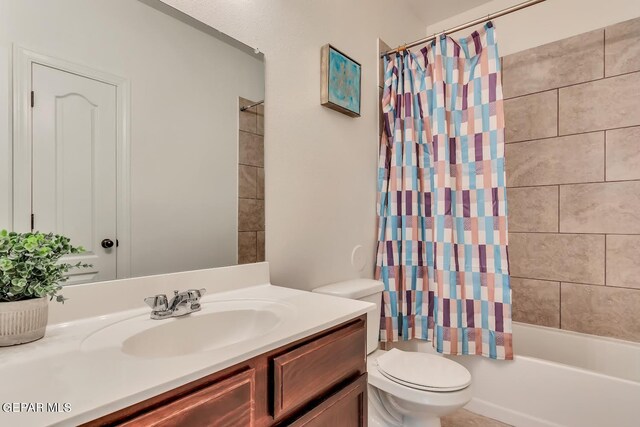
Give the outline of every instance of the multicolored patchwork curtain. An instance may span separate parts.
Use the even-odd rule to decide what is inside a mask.
[[[499,58],[494,27],[489,23],[466,39],[456,40],[445,35],[418,53],[407,51],[392,58],[385,58],[385,85],[382,102],[384,128],[381,142],[378,183],[379,228],[376,276],[385,283],[381,327],[381,341],[409,340],[415,338],[432,341],[438,352],[449,354],[477,354],[496,359],[512,359],[511,303],[507,243],[507,212],[504,158],[504,117]]]

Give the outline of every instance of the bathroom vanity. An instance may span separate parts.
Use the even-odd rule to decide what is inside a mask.
[[[0,350],[0,376],[9,387],[0,388],[0,402],[56,404],[65,410],[22,411],[0,411],[0,425],[19,427],[88,425],[161,426],[209,425],[214,426],[366,426],[367,397],[366,348],[366,314],[376,306],[369,303],[270,285],[268,263],[254,264],[65,287],[65,305],[50,303],[49,324],[44,339],[25,345]],[[207,288],[201,300],[202,310],[183,316],[154,321],[144,298],[179,290]]]
[[[221,371],[85,424],[89,426],[119,425],[128,426],[162,425],[167,426],[205,425],[210,426],[268,426],[284,424],[298,426],[326,426],[330,425],[359,426],[366,425],[366,316],[361,316],[350,321],[266,353]]]

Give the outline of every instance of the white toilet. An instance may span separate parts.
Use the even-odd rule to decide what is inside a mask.
[[[380,317],[381,294],[384,287],[381,282],[368,279],[359,279],[331,284],[315,289],[314,292],[376,303],[377,309],[369,312],[367,318],[368,334],[367,338],[368,354],[367,360],[368,380],[368,422],[370,427],[394,427],[398,426],[417,427],[440,427],[440,417],[453,413],[471,400],[471,376],[467,369],[453,361],[438,355],[414,352],[405,352],[395,349],[387,352],[378,349]]]

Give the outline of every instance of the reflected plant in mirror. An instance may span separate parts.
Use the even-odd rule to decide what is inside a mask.
[[[0,68],[0,94],[13,93],[13,98],[5,97],[8,108],[0,108],[0,159],[13,159],[0,162],[0,229],[25,233],[36,230],[66,236],[87,251],[63,255],[61,262],[83,265],[67,272],[64,286],[227,266],[261,259],[242,257],[248,231],[254,234],[254,253],[265,246],[257,241],[264,236],[264,223],[244,225],[244,214],[263,219],[263,199],[248,201],[241,191],[241,176],[249,164],[256,178],[265,176],[263,166],[242,160],[247,153],[257,159],[263,152],[263,132],[258,130],[260,111],[246,112],[255,120],[251,134],[243,134],[239,99],[264,100],[264,57],[254,49],[157,0],[0,0],[0,63],[10,65]],[[13,131],[1,125],[13,122]]]
[[[71,245],[69,238],[51,233],[46,234],[38,232],[28,233],[18,233],[1,230],[0,235],[0,302],[10,302],[47,297],[63,303],[65,298],[57,293],[62,289],[61,284],[68,279],[67,273],[74,268],[87,268],[92,266],[78,262],[74,264],[59,262],[62,257],[66,255],[83,253],[85,249]]]
[[[75,264],[60,262],[63,256],[84,253],[84,248],[71,245],[69,238],[51,233],[30,232],[26,233],[19,233],[0,230],[0,326],[0,346],[9,346],[34,341],[44,336],[48,318],[48,299],[64,302],[65,298],[58,294],[62,288],[61,284],[68,279],[68,272],[75,268],[90,268],[90,265],[79,262]]]

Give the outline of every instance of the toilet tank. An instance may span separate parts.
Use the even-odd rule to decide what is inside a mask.
[[[384,289],[384,284],[380,281],[369,279],[357,279],[353,280],[339,282],[327,285],[314,289],[313,292],[374,303],[376,304],[376,308],[367,313],[367,349],[369,354],[376,350],[378,347],[380,324],[381,306],[382,292]]]

